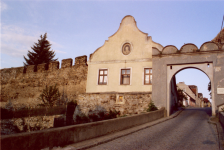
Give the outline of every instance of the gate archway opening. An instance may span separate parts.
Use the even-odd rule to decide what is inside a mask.
[[[207,62],[205,63],[187,64],[175,64],[167,65],[167,114],[168,116],[172,113],[174,106],[173,106],[175,101],[174,97],[172,94],[172,90],[174,90],[176,83],[173,82],[177,81],[175,79],[175,75],[184,70],[191,68],[199,70],[205,74],[209,79],[211,83],[212,102],[212,115],[215,115],[215,99],[214,90],[213,73],[213,63],[211,62]]]

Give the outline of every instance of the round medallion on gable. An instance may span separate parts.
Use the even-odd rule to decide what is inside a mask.
[[[131,51],[131,44],[129,43],[125,43],[122,48],[122,52],[124,55],[128,55]]]

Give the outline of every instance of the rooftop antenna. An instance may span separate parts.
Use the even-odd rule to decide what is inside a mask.
[[[223,16],[222,25],[221,26],[221,30],[219,36],[218,42],[222,43],[221,42],[221,33],[223,25],[224,18],[224,14]]]

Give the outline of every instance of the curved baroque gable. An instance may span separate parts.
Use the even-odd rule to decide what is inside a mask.
[[[136,24],[135,18],[129,15],[123,18],[120,24],[119,28],[116,33],[115,33],[111,36],[105,41],[104,45],[99,48],[93,53],[91,55],[89,61],[92,62],[112,61],[117,60],[131,60],[138,59],[151,58],[152,56],[152,47],[156,47],[162,49],[161,45],[152,41],[151,37],[148,36],[148,34],[143,32],[139,30]],[[129,45],[130,46],[125,46],[125,45]],[[128,52],[124,51],[127,50]]]

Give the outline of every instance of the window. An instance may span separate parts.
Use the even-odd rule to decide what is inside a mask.
[[[107,76],[108,70],[106,69],[100,69],[99,71],[99,75],[98,84],[101,85],[106,85],[107,83]]]
[[[130,85],[130,69],[121,69],[121,85]]]
[[[151,85],[152,83],[152,69],[150,68],[144,68],[144,84],[147,85]]]

